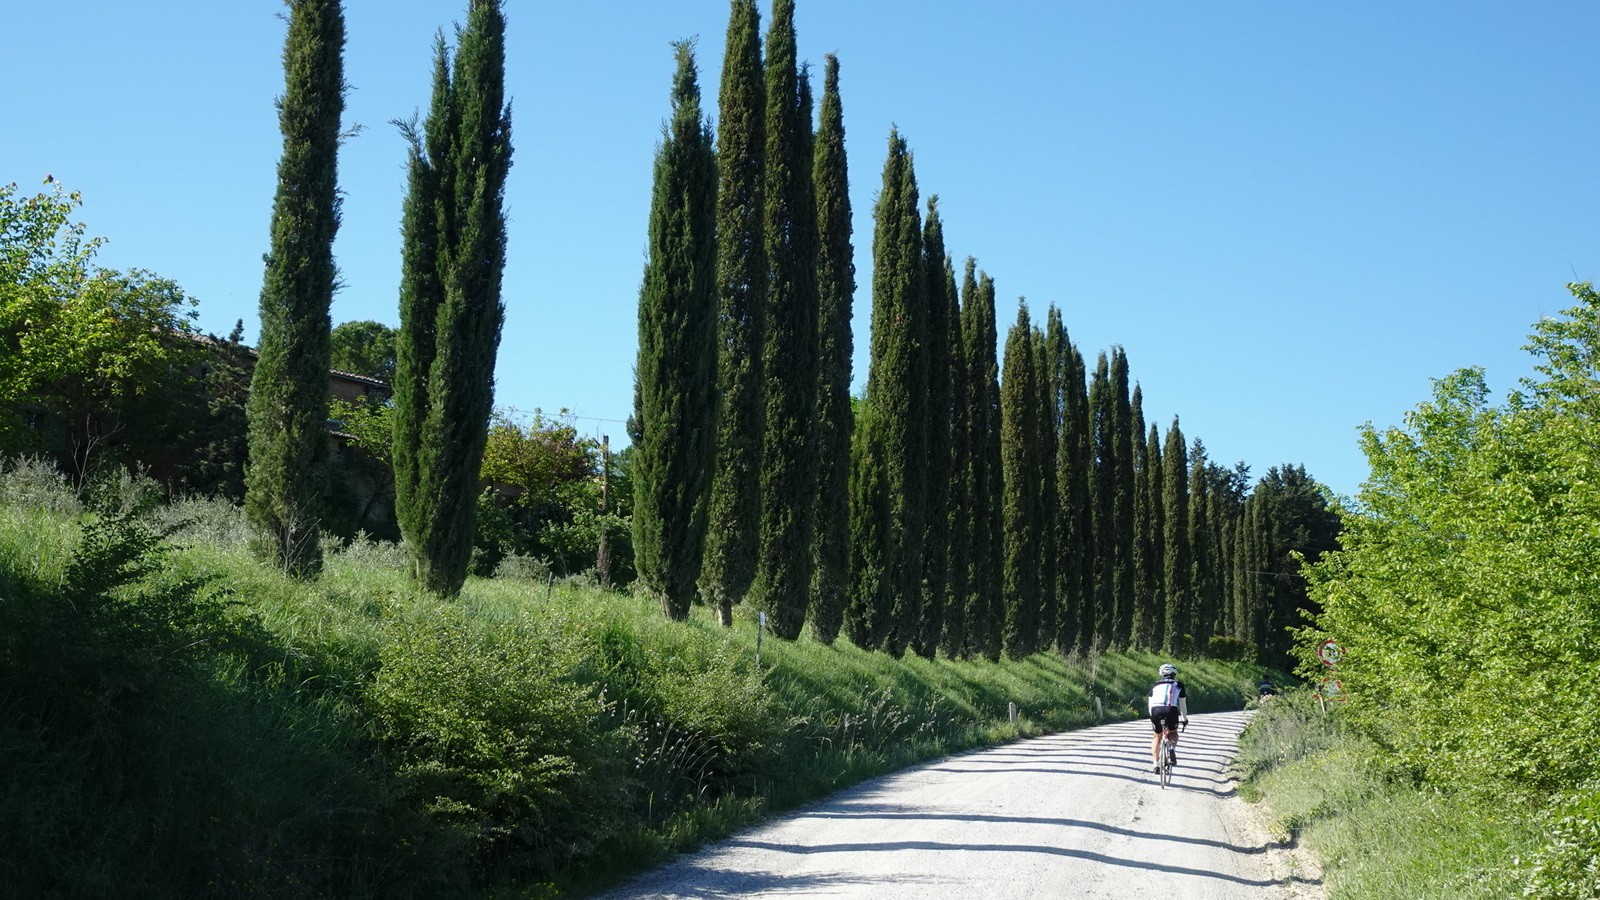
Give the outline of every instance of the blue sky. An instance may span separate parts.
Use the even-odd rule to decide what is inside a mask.
[[[1340,494],[1353,494],[1368,472],[1356,442],[1360,424],[1395,425],[1452,369],[1481,364],[1499,393],[1531,370],[1522,346],[1531,323],[1570,305],[1563,285],[1600,271],[1597,68],[1600,4],[1584,2],[1091,3],[798,0],[799,52],[819,70],[824,53],[838,53],[855,214],[857,387],[865,382],[873,208],[891,124],[909,139],[923,196],[939,194],[951,253],[972,256],[996,279],[1002,335],[1023,295],[1038,316],[1053,302],[1087,357],[1120,343],[1144,392],[1146,417],[1165,428],[1174,416],[1223,463],[1300,463]],[[241,317],[252,341],[280,140],[272,102],[282,91],[283,6],[274,0],[168,0],[158,3],[16,0],[0,14],[7,40],[0,62],[0,179],[34,191],[48,172],[84,196],[88,231],[108,238],[101,265],[145,268],[175,280],[200,301],[201,327],[224,334]],[[722,0],[508,1],[508,89],[514,104],[506,322],[497,372],[497,403],[525,410],[573,410],[581,430],[625,440],[652,159],[668,107],[673,39],[698,36],[702,88],[713,111],[728,4]],[[433,34],[464,17],[465,1],[351,0],[347,4],[348,121],[366,128],[340,152],[344,218],[335,249],[344,284],[333,305],[335,322],[371,318],[396,325],[404,143],[390,123],[426,104]]]

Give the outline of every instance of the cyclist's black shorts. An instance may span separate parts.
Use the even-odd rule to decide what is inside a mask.
[[[1154,733],[1160,733],[1164,730],[1177,730],[1179,722],[1179,708],[1174,706],[1157,706],[1150,710],[1149,717],[1153,726]]]

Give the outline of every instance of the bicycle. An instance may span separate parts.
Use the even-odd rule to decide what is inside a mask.
[[[1160,762],[1158,766],[1159,781],[1162,789],[1166,788],[1171,781],[1172,771],[1175,765],[1175,742],[1170,731],[1164,730],[1161,737],[1159,753]],[[1187,721],[1180,726],[1180,730],[1186,730]]]

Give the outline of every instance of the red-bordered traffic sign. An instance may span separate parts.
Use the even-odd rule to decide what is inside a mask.
[[[1323,664],[1331,667],[1336,665],[1343,657],[1345,652],[1343,647],[1332,639],[1327,639],[1319,647],[1317,653],[1318,658]]]
[[[1318,691],[1313,694],[1314,699],[1325,700],[1332,700],[1343,703],[1346,699],[1343,693],[1341,682],[1335,679],[1330,678],[1319,681]]]

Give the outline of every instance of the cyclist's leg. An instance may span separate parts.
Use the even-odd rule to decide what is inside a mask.
[[[1152,748],[1151,755],[1153,765],[1159,767],[1161,738],[1164,730],[1164,718],[1159,708],[1149,713],[1153,728]]]

